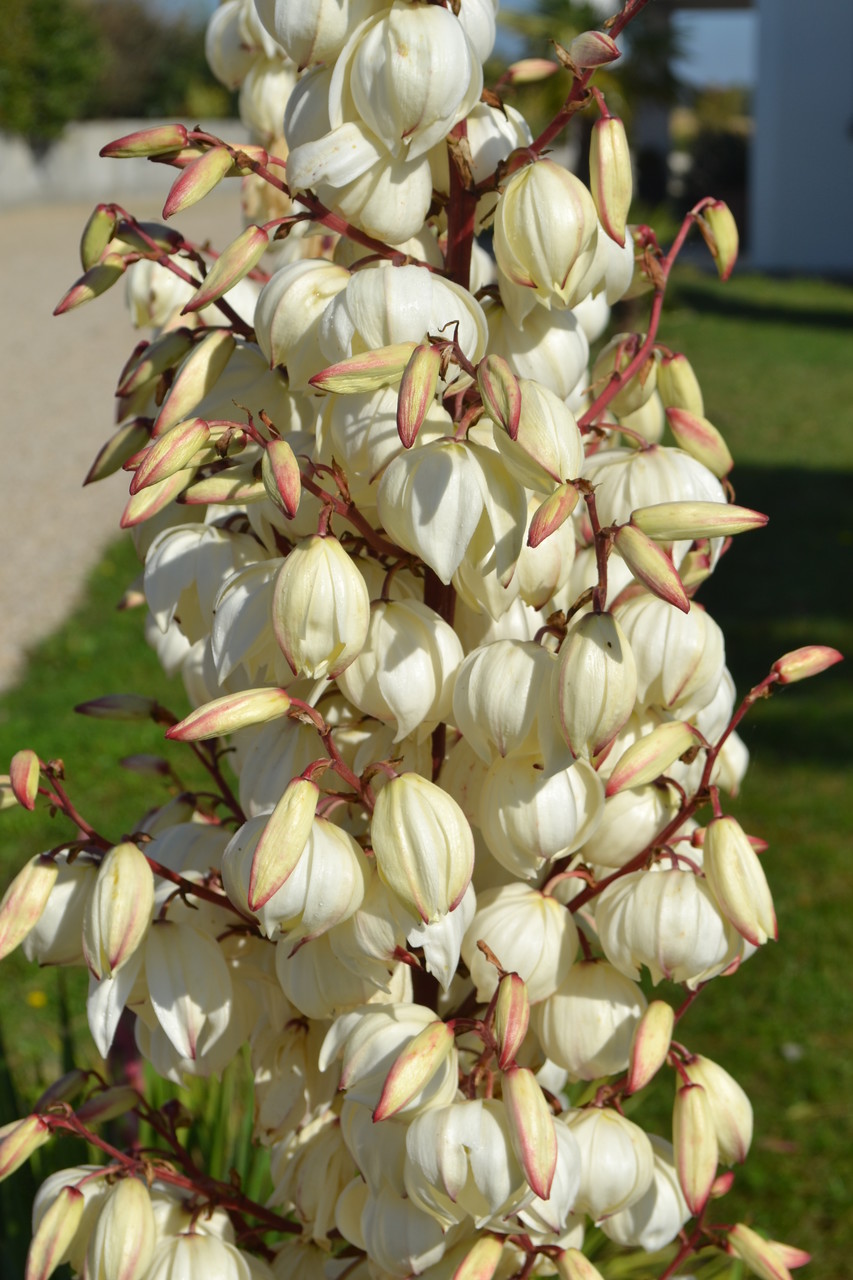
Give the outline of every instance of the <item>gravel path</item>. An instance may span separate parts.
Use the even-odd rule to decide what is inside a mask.
[[[113,429],[112,405],[116,379],[138,336],[130,326],[121,287],[63,317],[53,318],[52,308],[81,271],[78,253],[79,237],[92,205],[69,204],[0,211],[0,385],[3,390],[3,449],[0,455],[0,504],[5,532],[0,570],[0,689],[9,687],[21,676],[26,650],[58,626],[77,602],[86,576],[116,532],[127,493],[127,476],[119,475],[84,489],[80,486],[97,450]],[[213,198],[179,219],[180,229],[189,237],[208,238],[220,248],[240,231],[237,190],[231,196]],[[141,218],[159,218],[159,208],[148,199],[129,206]]]

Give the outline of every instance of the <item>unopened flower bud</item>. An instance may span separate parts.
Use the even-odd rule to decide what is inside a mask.
[[[575,963],[555,992],[534,1008],[534,1027],[548,1058],[567,1071],[572,1079],[594,1080],[626,1069],[633,1032],[646,1007],[645,998],[635,982],[602,959]]]
[[[194,335],[187,327],[181,327],[176,329],[169,329],[150,342],[140,353],[125,366],[116,393],[120,397],[128,397],[143,390],[153,389],[155,382],[164,372],[174,369],[185,357],[194,345]]]
[[[222,251],[209,270],[202,284],[182,309],[182,314],[197,312],[223,296],[255,267],[267,249],[269,242],[268,233],[260,227],[251,224]]]
[[[579,492],[573,484],[566,483],[557,487],[536,511],[529,525],[527,540],[528,545],[534,548],[559,529],[571,515],[579,500]]]
[[[554,1260],[560,1280],[604,1280],[602,1274],[588,1258],[578,1249],[570,1247],[559,1254]]]
[[[553,1117],[533,1072],[526,1068],[510,1067],[502,1073],[502,1095],[513,1148],[530,1186],[541,1199],[549,1199],[557,1161],[557,1143]]]
[[[24,749],[15,753],[11,761],[9,777],[11,786],[18,803],[31,812],[34,808],[37,795],[40,770],[39,758],[35,752],[30,749]]]
[[[80,248],[81,267],[86,271],[97,263],[115,234],[118,220],[116,213],[105,205],[99,204],[94,209],[85,226],[81,237]]]
[[[505,430],[513,440],[517,437],[522,404],[522,395],[518,381],[506,361],[499,355],[488,355],[480,363],[477,370],[477,382],[483,404],[489,416]]]
[[[33,1153],[49,1139],[51,1131],[47,1121],[37,1115],[31,1115],[0,1127],[0,1182],[8,1177],[27,1161]]]
[[[686,752],[698,744],[697,732],[692,725],[679,719],[661,724],[627,748],[612,771],[606,785],[605,795],[609,797],[627,788],[637,788],[655,780]]]
[[[140,1280],[146,1273],[153,1254],[157,1236],[157,1232],[150,1194],[144,1182],[133,1176],[121,1180],[109,1191],[100,1209],[88,1247],[86,1261],[86,1275],[93,1280]]]
[[[671,1006],[664,1001],[656,1000],[650,1003],[635,1027],[630,1052],[627,1092],[634,1093],[643,1088],[656,1074],[665,1061],[670,1047],[674,1023],[674,1013]]]
[[[249,878],[248,905],[252,911],[258,910],[278,891],[292,873],[306,846],[316,811],[320,791],[315,783],[302,778],[296,778],[291,781],[272,813],[254,851]]]
[[[631,515],[631,523],[653,539],[667,542],[708,537],[726,537],[765,526],[768,520],[767,516],[754,510],[728,503],[696,501],[662,503],[636,509]]]
[[[416,349],[416,343],[404,342],[385,346],[354,355],[322,370],[309,379],[310,385],[317,389],[341,395],[350,394],[360,394],[398,384]]]
[[[705,832],[703,870],[723,913],[740,934],[755,946],[763,945],[769,938],[778,939],[778,929],[771,893],[763,868],[745,833],[734,818],[723,817],[711,820]]]
[[[741,1259],[760,1280],[791,1280],[790,1268],[805,1265],[810,1259],[810,1255],[801,1250],[795,1249],[776,1241],[767,1240],[745,1224],[739,1223],[728,1233],[728,1251]]]
[[[452,1280],[492,1280],[500,1262],[504,1247],[504,1238],[482,1233],[465,1255],[462,1261],[453,1271]]]
[[[563,735],[573,755],[589,759],[599,754],[621,730],[634,709],[637,690],[636,666],[631,648],[618,622],[610,613],[586,615],[571,629],[562,645],[553,683]]]
[[[719,275],[722,280],[727,280],[731,274],[738,256],[739,238],[736,222],[728,205],[721,201],[716,201],[704,208],[696,219],[701,233],[715,261]]]
[[[214,329],[195,345],[178,369],[167,395],[160,408],[154,427],[154,436],[160,436],[172,427],[191,416],[202,399],[212,390],[235,351],[237,341],[227,329]]]
[[[503,1070],[516,1059],[528,1031],[530,1008],[527,986],[517,973],[508,973],[500,980],[494,1014],[494,1033],[498,1048],[498,1065]]]
[[[623,123],[618,117],[607,116],[597,120],[593,126],[590,141],[590,183],[592,195],[601,223],[608,235],[621,246],[625,244],[625,230],[632,197],[632,168],[626,133]]]
[[[124,842],[110,849],[101,862],[93,890],[86,907],[83,923],[83,949],[87,964],[95,977],[99,979],[112,977],[133,955],[147,934],[152,918],[154,902],[154,879],[147,858],[134,843]]]
[[[199,741],[221,736],[252,725],[262,724],[287,714],[291,704],[291,699],[284,689],[272,687],[262,687],[233,694],[229,694],[204,704],[165,732],[167,738],[179,741]]]
[[[844,659],[839,651],[826,646],[810,645],[787,653],[773,663],[771,670],[776,673],[780,684],[794,683],[818,674]]]
[[[673,1143],[679,1180],[688,1206],[694,1214],[699,1215],[708,1199],[716,1176],[718,1160],[718,1143],[711,1110],[705,1089],[700,1085],[688,1084],[677,1089],[673,1113]]]
[[[587,1213],[596,1221],[630,1206],[643,1196],[652,1182],[654,1171],[654,1156],[652,1146],[644,1130],[612,1108],[591,1107],[567,1113],[567,1122],[580,1147],[582,1176],[580,1190],[575,1202],[574,1213]]]
[[[163,208],[162,217],[168,218],[197,203],[213,190],[229,171],[233,163],[230,151],[224,146],[214,146],[192,161],[183,169],[170,190]]]
[[[58,868],[55,859],[45,855],[38,855],[25,864],[7,889],[0,904],[0,959],[4,958],[17,947],[37,924],[44,911],[58,874]]]
[[[743,1163],[751,1145],[753,1129],[753,1112],[751,1104],[745,1092],[733,1077],[715,1062],[700,1055],[696,1055],[684,1064],[685,1072],[692,1083],[700,1085],[704,1088],[717,1138],[720,1159],[726,1164]]]
[[[75,1110],[76,1118],[85,1124],[100,1124],[125,1114],[139,1104],[140,1098],[138,1091],[128,1086],[117,1086],[96,1092]]]
[[[405,773],[388,781],[378,794],[371,822],[371,841],[380,877],[406,905],[428,922],[439,919],[460,902],[471,878],[474,860],[473,834],[462,810],[450,796],[439,787],[415,773]]]
[[[638,354],[643,341],[643,335],[634,333],[618,333],[610,340],[597,357],[592,370],[592,384],[596,387],[602,387],[615,375],[621,376]],[[658,364],[653,354],[649,354],[640,367],[610,400],[610,408],[620,418],[641,408],[651,397],[656,388]]]
[[[550,77],[559,70],[559,64],[548,59],[538,58],[528,58],[519,60],[509,66],[504,74],[503,79],[507,82],[514,85],[534,83]]]
[[[704,414],[704,401],[700,385],[693,369],[686,356],[681,353],[674,353],[662,358],[658,368],[657,387],[665,407],[684,411],[697,418],[702,418]]]
[[[582,33],[574,38],[569,45],[568,54],[577,68],[588,69],[608,64],[621,56],[621,52],[613,39],[601,31],[591,30]]]
[[[191,418],[177,424],[152,442],[143,452],[130,484],[130,493],[134,494],[182,470],[189,465],[210,439],[210,429],[207,423],[198,418]]]
[[[706,418],[692,413],[685,409],[671,407],[666,409],[666,417],[673,435],[680,448],[703,464],[716,476],[721,478],[728,474],[733,465],[733,458],[723,437],[716,427]]]
[[[438,382],[441,359],[438,349],[427,343],[416,346],[403,372],[399,390],[396,416],[398,433],[405,448],[411,448],[422,424],[433,404]]]
[[[79,1068],[74,1068],[52,1083],[40,1096],[35,1105],[34,1110],[40,1112],[60,1102],[71,1102],[77,1094],[81,1092],[89,1077],[89,1073]]]
[[[178,151],[187,145],[188,137],[186,127],[176,123],[139,130],[108,143],[100,149],[99,156],[106,158],[132,158],[166,154],[173,151]]]
[[[108,253],[98,262],[87,270],[62,297],[52,313],[58,317],[108,291],[123,275],[127,267],[126,259],[115,253]]]
[[[374,1121],[378,1122],[395,1114],[422,1091],[438,1070],[453,1047],[454,1037],[452,1029],[442,1021],[438,1020],[427,1025],[406,1047],[394,1062],[387,1076],[383,1090],[373,1115]]]
[[[291,446],[285,438],[272,439],[267,445],[262,458],[262,479],[268,498],[282,509],[287,519],[294,519],[298,509],[302,492],[301,475],[298,462]]]
[[[66,1186],[61,1188],[56,1198],[43,1215],[35,1229],[28,1252],[24,1280],[48,1280],[58,1266],[67,1260],[67,1252],[82,1221],[85,1205],[83,1193],[73,1186]]]
[[[686,613],[691,607],[677,570],[669,556],[646,534],[632,524],[619,526],[614,536],[614,546],[634,576],[656,596]]]
[[[149,719],[156,719],[160,708],[156,700],[141,695],[129,694],[109,694],[78,704],[74,708],[75,712],[92,718],[122,721],[143,721]]]
[[[289,554],[276,579],[272,605],[273,627],[278,643],[294,672],[316,679],[336,676],[358,655],[367,637],[370,615],[368,590],[363,577],[354,562],[335,538],[315,535],[297,544]]]

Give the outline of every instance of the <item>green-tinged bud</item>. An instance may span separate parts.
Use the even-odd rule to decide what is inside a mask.
[[[669,1051],[674,1025],[674,1013],[670,1005],[660,999],[650,1003],[635,1027],[630,1050],[627,1090],[629,1094],[637,1092],[648,1084],[666,1060]]]
[[[180,366],[167,396],[162,405],[154,426],[154,433],[157,437],[192,415],[199,402],[211,391],[235,350],[236,341],[232,334],[224,329],[211,331],[193,349]]]
[[[688,1206],[693,1214],[699,1215],[707,1202],[716,1176],[718,1160],[718,1144],[712,1115],[705,1089],[698,1085],[690,1084],[677,1088],[673,1114],[673,1141],[676,1166],[680,1184]]]
[[[151,1199],[147,1186],[139,1178],[127,1177],[118,1182],[108,1193],[100,1210],[87,1248],[85,1274],[89,1280],[142,1280],[148,1269],[157,1239],[157,1231]]]
[[[684,408],[669,406],[666,411],[666,417],[673,435],[679,447],[702,463],[719,479],[728,474],[733,465],[733,458],[723,437],[716,427],[707,419]]]
[[[121,426],[99,450],[83,482],[86,485],[103,479],[121,469],[127,461],[142,449],[150,439],[150,420],[146,418],[136,417]]]
[[[196,312],[220,298],[254,268],[263,256],[269,244],[268,233],[260,226],[250,225],[230,244],[225,248],[209,270],[201,286],[183,308],[182,314]]]
[[[320,791],[316,784],[303,778],[291,780],[272,813],[254,851],[249,879],[248,904],[252,911],[257,911],[279,890],[294,870],[306,846],[314,818]]]
[[[605,795],[609,797],[627,788],[636,788],[656,780],[677,760],[699,742],[698,735],[693,726],[683,721],[676,720],[663,723],[631,745],[620,757],[607,781]]]
[[[186,469],[178,472],[130,496],[118,524],[123,529],[133,528],[157,515],[180,496],[195,475],[195,469]]]
[[[438,1020],[429,1024],[414,1037],[394,1061],[386,1078],[379,1101],[373,1113],[374,1122],[379,1122],[397,1113],[404,1107],[428,1084],[453,1048],[454,1038],[452,1029],[442,1021]]]
[[[197,203],[212,191],[228,173],[232,166],[232,156],[225,146],[216,146],[204,153],[184,168],[170,190],[163,208],[162,216],[167,219]]]
[[[101,148],[99,155],[104,158],[130,158],[160,155],[179,150],[187,145],[188,135],[185,126],[175,123],[136,131],[112,141]]]
[[[30,811],[34,809],[37,796],[40,771],[39,759],[35,752],[30,749],[24,749],[15,753],[11,761],[9,777],[13,792],[20,805]]]
[[[284,689],[272,687],[263,687],[223,696],[201,706],[166,731],[166,737],[180,741],[197,741],[221,736],[252,725],[262,724],[287,714],[291,704],[291,699]]]
[[[82,941],[84,956],[92,974],[98,979],[111,977],[130,959],[146,936],[151,922],[154,904],[154,878],[146,857],[135,844],[124,842],[112,848],[101,862],[95,883],[87,903],[83,919]]]
[[[474,863],[474,840],[470,826],[461,808],[443,789],[415,773],[404,773],[387,782],[378,794],[371,822],[371,841],[380,877],[401,900],[427,923],[437,920],[459,904],[470,881]]]
[[[740,934],[755,946],[763,945],[769,938],[778,939],[778,929],[771,893],[763,868],[744,831],[733,817],[714,818],[709,824],[705,833],[703,867],[706,878],[723,914]]]
[[[143,721],[149,719],[157,720],[163,709],[154,699],[134,694],[109,694],[78,704],[73,708],[76,713],[98,719],[125,721]]]
[[[67,1254],[82,1220],[85,1207],[85,1198],[82,1192],[73,1186],[64,1186],[39,1221],[28,1250],[24,1280],[47,1280],[60,1265],[67,1260]]]
[[[114,211],[102,204],[95,207],[84,228],[80,244],[80,259],[83,270],[87,271],[99,262],[108,245],[114,236],[117,224],[117,217]]]
[[[771,671],[777,675],[779,684],[794,683],[814,676],[843,660],[843,655],[834,648],[816,645],[809,645],[787,653],[773,663]]]
[[[714,1061],[697,1055],[684,1064],[684,1069],[691,1083],[700,1085],[704,1088],[711,1112],[717,1138],[720,1159],[727,1164],[742,1163],[746,1158],[751,1144],[753,1132],[753,1111],[748,1096],[734,1078]]]
[[[41,1112],[58,1103],[71,1102],[82,1090],[89,1078],[89,1072],[78,1068],[74,1068],[55,1081],[41,1094],[34,1107],[35,1112]]]
[[[618,117],[609,116],[598,119],[593,126],[590,141],[590,185],[593,199],[602,225],[609,236],[620,246],[624,246],[627,221],[633,192],[631,159],[624,124]]]
[[[600,352],[594,363],[590,382],[595,389],[603,389],[615,375],[623,376],[626,370],[638,354],[644,341],[644,335],[636,333],[620,333],[615,335]],[[641,365],[613,396],[610,402],[611,411],[620,419],[638,410],[651,398],[657,384],[658,362],[651,351]]]
[[[51,1132],[48,1123],[39,1115],[29,1115],[23,1119],[15,1121],[0,1127],[0,1182],[8,1177],[26,1162],[38,1148],[48,1141]]]
[[[181,247],[183,239],[179,231],[160,222],[146,221],[120,221],[114,239],[118,250],[123,253],[131,252],[150,256],[152,252],[152,241],[155,248],[160,249],[171,255]]]
[[[182,361],[194,344],[193,334],[188,328],[183,327],[167,331],[146,346],[135,360],[132,360],[124,372],[116,393],[120,398],[131,395],[146,383],[151,382],[167,370],[172,368]]]
[[[517,438],[522,406],[521,390],[518,381],[506,360],[496,355],[488,355],[480,363],[477,370],[477,382],[483,404],[490,417],[509,434],[512,439]]]
[[[155,438],[142,454],[129,486],[130,493],[134,494],[172,476],[177,472],[185,470],[194,457],[210,440],[211,433],[207,422],[199,418],[190,418],[178,424],[167,432]]]
[[[806,1264],[810,1259],[810,1255],[801,1250],[773,1241],[765,1239],[744,1224],[738,1223],[728,1234],[728,1246],[729,1252],[741,1259],[760,1280],[791,1280],[790,1268],[795,1268]]]
[[[717,201],[704,208],[697,218],[699,229],[715,261],[720,278],[725,281],[730,277],[738,256],[739,240],[737,225],[729,207],[723,201]]]
[[[358,394],[397,384],[401,378],[417,345],[413,342],[405,342],[382,347],[350,357],[326,368],[309,379],[310,385],[317,389],[340,394]]]
[[[765,526],[769,518],[762,513],[732,504],[700,501],[662,503],[636,509],[631,516],[631,523],[653,539],[667,542],[708,537],[726,537]]]
[[[559,64],[550,60],[541,58],[529,58],[519,60],[508,67],[502,78],[504,82],[514,85],[536,83],[548,78],[559,70]]]
[[[686,356],[681,353],[674,353],[661,358],[658,370],[657,388],[665,407],[685,410],[691,415],[702,419],[704,413],[704,400],[700,385],[693,369]]]
[[[559,719],[564,737],[574,756],[590,759],[598,755],[622,729],[634,709],[637,692],[636,665],[631,647],[618,622],[610,613],[585,615],[569,632],[560,650],[559,663],[554,676]]]
[[[108,253],[100,261],[86,271],[65,294],[55,308],[53,314],[59,316],[87,302],[109,290],[124,274],[127,264],[124,258],[114,253]]]
[[[263,501],[266,496],[266,490],[262,480],[256,477],[254,462],[242,463],[232,462],[223,470],[188,483],[180,501],[188,505],[224,505],[245,504]],[[186,471],[178,474],[187,475]]]
[[[494,1034],[498,1049],[498,1066],[504,1071],[516,1058],[527,1034],[529,1024],[530,1006],[527,985],[517,973],[508,973],[500,980],[494,1014]]]
[[[285,513],[288,519],[293,519],[297,512],[301,497],[301,475],[297,459],[289,443],[284,439],[273,439],[267,444],[262,461],[262,479],[266,493],[270,500]]]
[[[549,1199],[557,1161],[557,1141],[553,1116],[533,1072],[526,1068],[511,1067],[502,1073],[502,1092],[504,1108],[508,1120],[513,1149],[529,1184],[538,1197],[544,1200]]]
[[[573,484],[566,482],[556,488],[552,494],[544,501],[534,514],[528,530],[527,543],[530,547],[536,547],[550,535],[558,530],[571,515],[580,497],[579,492]]]
[[[603,1276],[590,1260],[579,1250],[575,1248],[570,1248],[563,1251],[555,1260],[558,1275],[561,1280],[604,1280]]]
[[[502,1239],[491,1235],[481,1234],[458,1267],[453,1272],[449,1280],[492,1280],[500,1262],[504,1247]]]
[[[401,441],[406,449],[412,447],[422,424],[433,404],[438,382],[441,360],[439,349],[427,344],[416,346],[403,372],[399,389],[396,416],[397,430]]]
[[[591,30],[580,34],[571,41],[568,51],[571,60],[578,68],[589,69],[608,64],[622,56],[614,40],[602,32]]]
[[[58,874],[58,868],[54,859],[42,853],[27,862],[8,887],[0,904],[0,960],[11,953],[37,924],[43,913]]]
[[[140,1097],[137,1091],[129,1086],[116,1086],[98,1092],[84,1102],[75,1111],[76,1118],[86,1125],[104,1123],[128,1112],[139,1104]]]
[[[629,524],[618,528],[614,536],[614,546],[635,577],[641,582],[656,596],[686,613],[690,610],[690,603],[674,564],[666,552],[636,526]]]

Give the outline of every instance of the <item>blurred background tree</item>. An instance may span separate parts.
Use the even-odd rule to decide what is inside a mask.
[[[67,123],[84,115],[94,87],[106,64],[107,52],[92,5],[79,0],[4,0],[3,40],[0,44],[0,128],[22,135],[34,142],[49,142],[60,134]]]

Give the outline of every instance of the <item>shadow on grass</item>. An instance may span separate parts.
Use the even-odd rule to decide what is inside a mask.
[[[774,297],[768,295],[765,299],[753,296],[747,297],[733,290],[725,292],[715,287],[716,281],[696,285],[680,281],[673,290],[673,300],[676,306],[690,307],[705,314],[754,321],[765,324],[853,331],[853,293],[850,306],[815,306],[806,302],[801,306],[787,304],[781,307]]]
[[[766,512],[771,520],[766,530],[741,536],[698,595],[725,633],[730,666],[740,695],[764,676],[776,657],[810,642],[832,646],[844,653],[846,661],[818,678],[780,692],[752,711],[746,723],[749,744],[766,760],[772,757],[780,763],[796,763],[805,759],[837,766],[853,758],[853,617],[850,585],[853,580],[853,473],[741,467],[735,471],[738,503]]]

